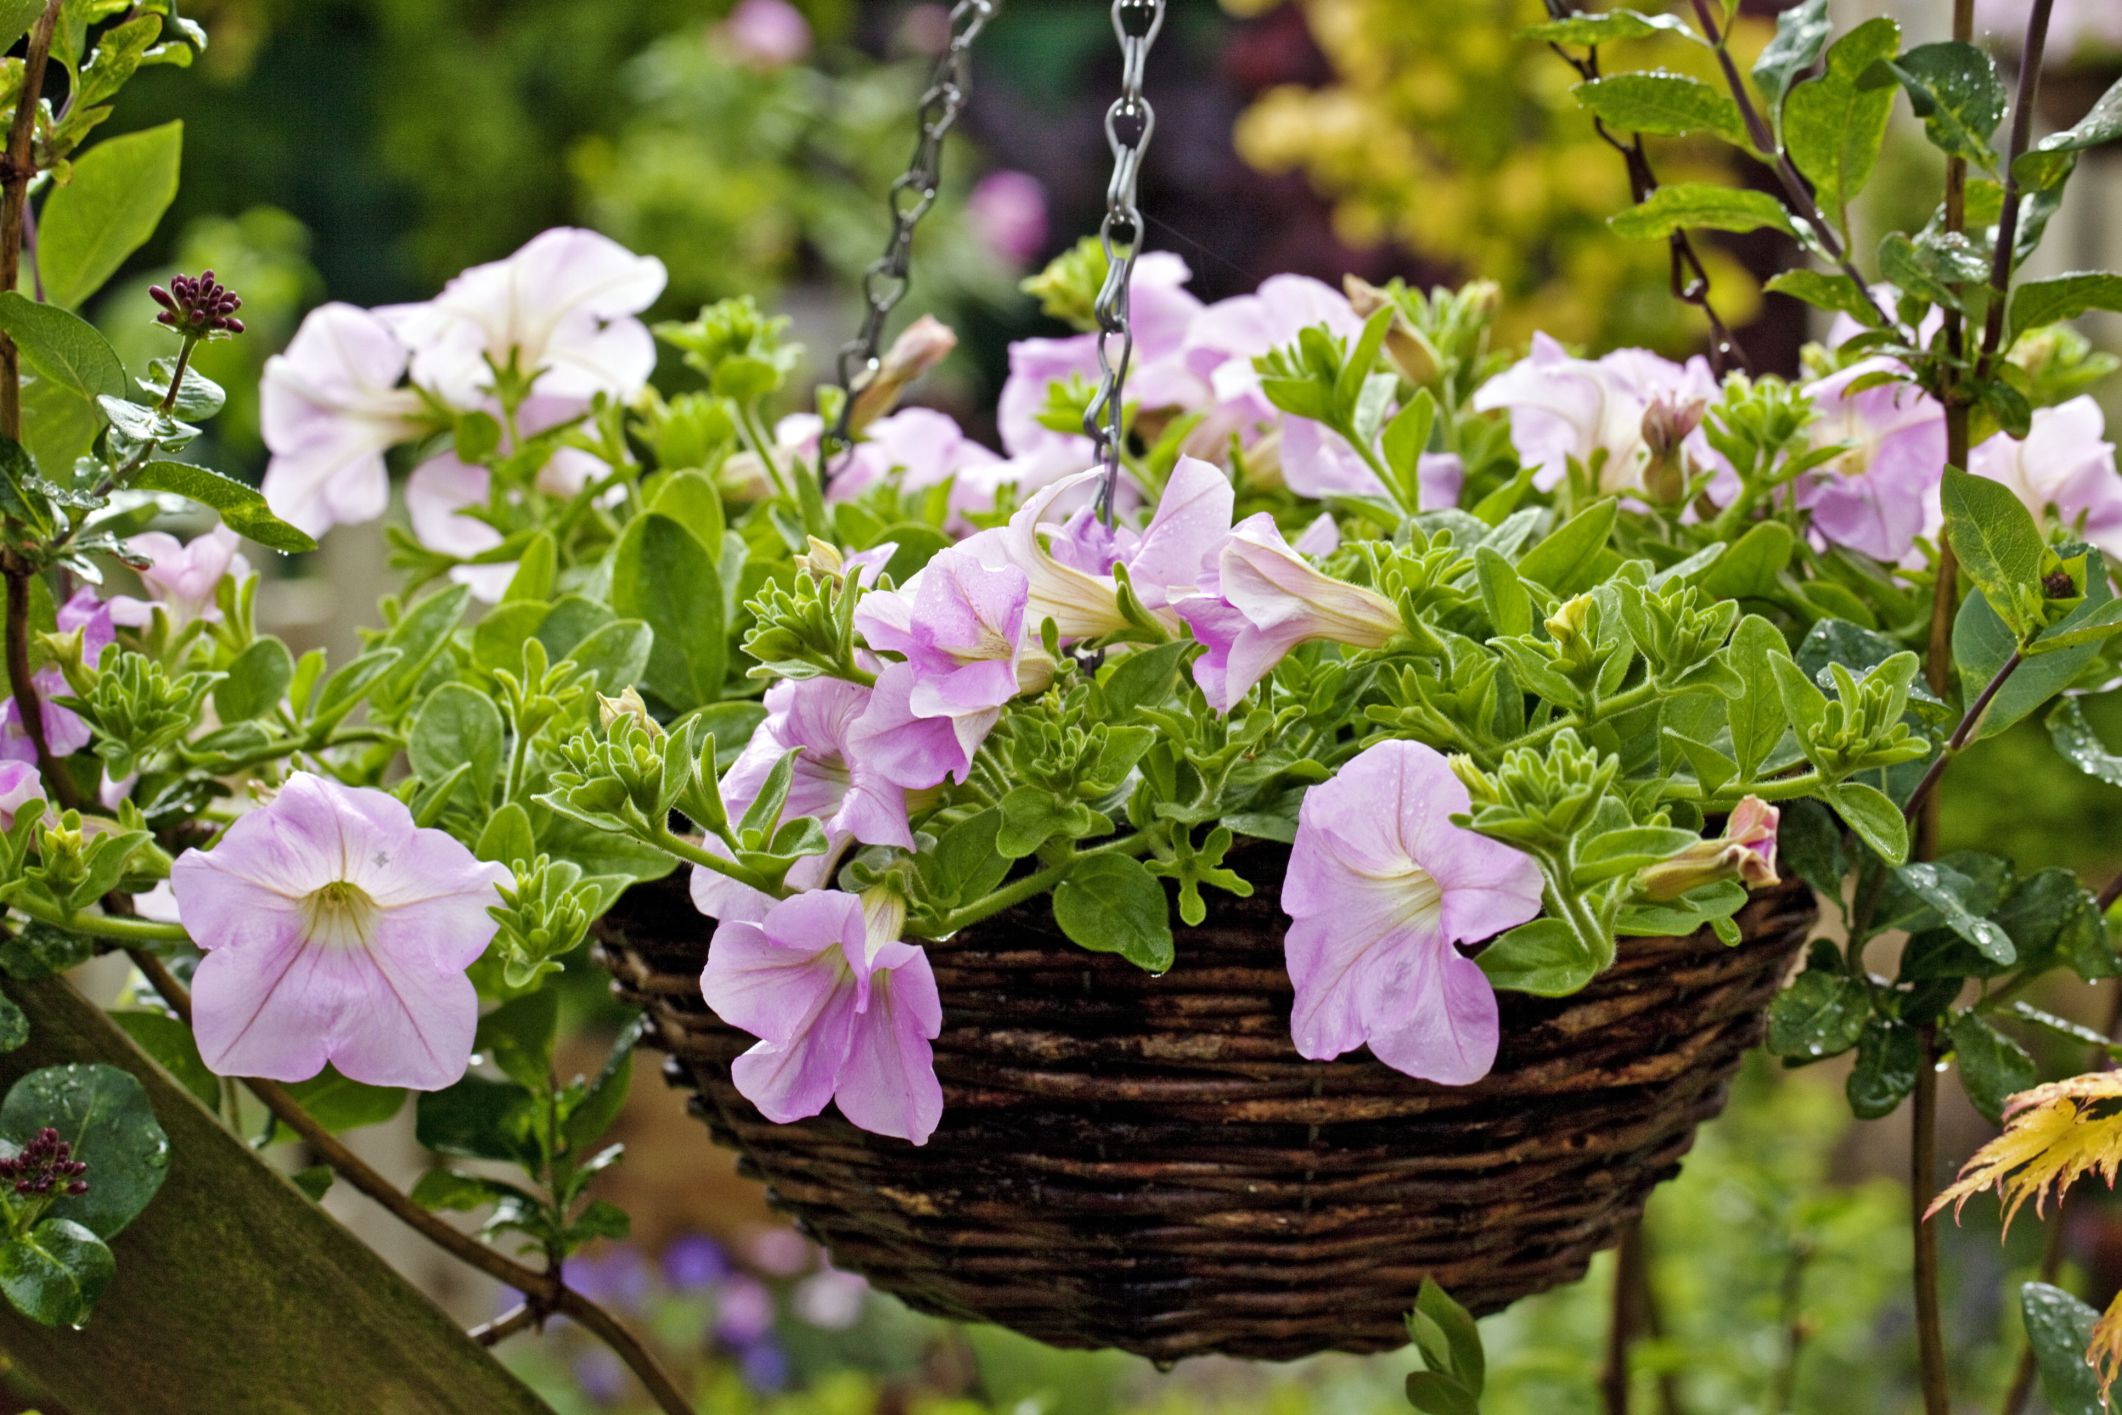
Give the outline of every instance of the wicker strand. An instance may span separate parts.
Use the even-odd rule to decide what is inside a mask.
[[[1638,1218],[1653,1187],[1676,1172],[1699,1124],[1722,1110],[1729,1081],[1815,918],[1810,894],[1792,887],[1759,896],[1740,919],[1748,942],[1728,949],[1711,937],[1624,940],[1620,962],[1572,999],[1503,998],[1503,1049],[1492,1075],[1470,1088],[1443,1088],[1411,1080],[1358,1053],[1327,1064],[1299,1058],[1288,1039],[1291,988],[1282,963],[1279,860],[1252,859],[1253,899],[1217,901],[1205,925],[1181,934],[1176,968],[1159,979],[1067,943],[1036,902],[930,948],[946,1021],[934,1052],[947,1103],[942,1128],[921,1149],[854,1129],[833,1112],[789,1127],[769,1124],[730,1085],[729,1063],[753,1042],[708,1012],[697,988],[709,930],[676,880],[634,889],[601,927],[601,952],[622,997],[648,1010],[673,1083],[696,1090],[693,1111],[841,1265],[930,1314],[999,1324],[1061,1347],[1115,1347],[1164,1361],[1213,1352],[1280,1360],[1327,1350],[1377,1351],[1405,1344],[1404,1314],[1425,1275],[1480,1313],[1575,1279]]]

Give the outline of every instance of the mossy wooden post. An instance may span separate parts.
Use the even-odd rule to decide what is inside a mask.
[[[365,1245],[255,1156],[67,983],[58,979],[4,985],[32,1019],[31,1040],[0,1060],[0,1089],[40,1066],[78,1061],[114,1064],[140,1077],[172,1145],[168,1179],[149,1207],[112,1242],[118,1272],[86,1328],[76,1333],[35,1325],[0,1303],[0,1350],[75,1415],[446,1415],[551,1415],[548,1407]]]

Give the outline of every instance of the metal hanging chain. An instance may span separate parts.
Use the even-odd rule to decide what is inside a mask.
[[[1111,13],[1123,56],[1122,93],[1106,114],[1106,132],[1114,163],[1100,235],[1109,268],[1095,306],[1101,383],[1084,417],[1085,432],[1094,439],[1104,469],[1097,500],[1097,515],[1107,530],[1113,527],[1123,431],[1124,389],[1135,346],[1131,315],[1131,281],[1143,237],[1143,217],[1138,205],[1138,189],[1143,156],[1155,129],[1155,113],[1142,93],[1147,60],[1165,19],[1166,0],[1114,0]]]
[[[836,383],[842,394],[841,410],[822,450],[821,477],[828,482],[853,450],[852,419],[858,382],[878,371],[885,325],[908,289],[912,244],[916,228],[934,205],[940,192],[943,146],[971,95],[971,50],[977,38],[1001,7],[1002,0],[958,0],[949,14],[949,39],[918,106],[918,141],[908,168],[892,185],[887,199],[893,225],[883,254],[862,277],[867,311],[857,334],[839,351]]]

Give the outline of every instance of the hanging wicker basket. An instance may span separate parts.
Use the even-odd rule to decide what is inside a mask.
[[[1722,1110],[1729,1081],[1816,916],[1809,891],[1788,886],[1755,898],[1740,917],[1746,943],[1728,949],[1711,936],[1624,940],[1618,964],[1568,1000],[1503,995],[1502,1050],[1492,1075],[1470,1088],[1444,1088],[1410,1079],[1358,1053],[1328,1064],[1303,1060],[1291,1046],[1279,874],[1255,858],[1251,900],[1217,899],[1204,926],[1180,933],[1177,965],[1161,979],[1068,943],[1039,900],[929,947],[945,1015],[934,1058],[947,1102],[941,1127],[924,1148],[861,1132],[831,1112],[787,1127],[768,1123],[731,1085],[728,1063],[753,1043],[706,1010],[697,982],[712,926],[690,907],[682,876],[631,891],[601,927],[602,955],[622,997],[648,1010],[672,1083],[695,1089],[694,1111],[838,1263],[929,1314],[1001,1325],[1060,1347],[1116,1347],[1161,1361],[1211,1353],[1280,1360],[1330,1350],[1373,1352],[1405,1344],[1404,1314],[1427,1274],[1479,1313],[1573,1280],[1639,1216],[1653,1186],[1675,1173],[1698,1125]]]

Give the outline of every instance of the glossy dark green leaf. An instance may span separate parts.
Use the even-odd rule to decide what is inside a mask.
[[[1861,981],[1835,969],[1812,968],[1801,974],[1771,1003],[1767,1040],[1770,1051],[1780,1056],[1810,1061],[1836,1055],[1857,1045],[1872,1011],[1869,992]]]
[[[1971,1010],[1955,1013],[1947,1028],[1964,1088],[1977,1110],[1994,1123],[2000,1121],[2008,1097],[2033,1086],[2039,1078],[2035,1062],[2025,1049]]]
[[[1848,207],[1866,185],[1877,164],[1892,114],[1893,88],[1868,81],[1873,66],[1897,53],[1900,41],[1899,25],[1883,16],[1856,26],[1828,49],[1823,74],[1793,87],[1783,105],[1783,140],[1794,166],[1814,184],[1819,204],[1840,229],[1849,229]]]
[[[2036,1281],[2022,1286],[2020,1307],[2028,1339],[2033,1351],[2044,1397],[2055,1415],[2108,1415],[2109,1407],[2101,1392],[2099,1380],[2086,1355],[2099,1314],[2095,1309],[2058,1287]]]
[[[1559,920],[1541,918],[1511,930],[1482,951],[1476,961],[1496,989],[1550,997],[1568,996],[1581,990],[1599,970],[1600,960],[1589,954],[1573,930]]]
[[[1896,872],[1896,881],[1936,912],[1945,926],[1994,962],[2007,965],[2016,960],[2016,950],[2010,935],[1999,924],[1976,913],[1967,897],[1968,883],[1965,877],[1934,861],[1902,865]]]
[[[317,1122],[334,1133],[385,1123],[395,1117],[403,1107],[407,1092],[401,1088],[370,1085],[347,1078],[329,1065],[321,1074],[307,1081],[290,1084],[288,1091]]]
[[[1674,15],[1649,14],[1623,9],[1594,14],[1580,13],[1530,26],[1520,32],[1522,37],[1542,42],[1596,46],[1620,41],[1657,37],[1677,37],[1700,43],[1700,38],[1685,21]],[[1824,0],[1807,0],[1814,5]]]
[[[1878,1119],[1892,1113],[1913,1090],[1920,1062],[1920,1044],[1916,1029],[1892,1018],[1873,1017],[1866,1023],[1857,1048],[1857,1058],[1844,1088],[1853,1113],[1862,1119]]]
[[[1746,149],[1749,145],[1745,124],[1734,101],[1722,91],[1696,79],[1670,73],[1630,73],[1597,79],[1578,85],[1574,91],[1579,101],[1612,129],[1663,136],[1709,135]]]
[[[49,1211],[54,1218],[72,1220],[102,1238],[116,1235],[150,1202],[166,1176],[170,1160],[168,1140],[139,1081],[129,1073],[108,1065],[75,1064],[42,1068],[18,1079],[0,1105],[0,1136],[20,1147],[44,1127],[52,1127],[73,1147],[73,1157],[89,1166],[84,1178],[90,1187],[85,1194],[57,1199]]]
[[[110,1014],[111,1020],[201,1103],[211,1109],[217,1108],[221,1098],[221,1080],[203,1064],[190,1027],[175,1017],[159,1012],[123,1011]]]
[[[1681,183],[1658,188],[1640,204],[1609,219],[1614,234],[1633,240],[1662,240],[1682,230],[1709,230],[1738,233],[1767,229],[1791,233],[1791,217],[1781,201],[1765,192],[1706,183]]]
[[[2083,272],[2021,283],[2013,292],[2010,313],[2010,338],[2014,341],[2027,332],[2081,316],[2093,310],[2122,311],[2122,275],[2103,272]]]
[[[20,1313],[46,1326],[75,1328],[86,1323],[97,1300],[115,1273],[115,1260],[100,1236],[79,1223],[56,1217],[47,1217],[22,1236],[0,1246],[0,1291]]]
[[[25,364],[40,377],[73,396],[91,403],[101,396],[122,396],[128,387],[124,365],[100,331],[86,321],[53,304],[42,304],[14,291],[0,292],[0,327],[18,344]]]
[[[207,468],[175,461],[154,461],[138,471],[129,484],[136,489],[167,492],[185,497],[217,512],[231,529],[263,546],[286,553],[299,553],[316,549],[316,542],[309,535],[279,519],[256,489]]]
[[[1943,42],[1917,46],[1886,65],[1908,94],[1915,113],[1923,119],[1926,135],[1935,147],[1952,157],[1961,157],[1985,169],[1994,168],[1997,159],[1989,141],[2005,113],[2007,98],[2005,86],[1990,55],[1970,43]]]

